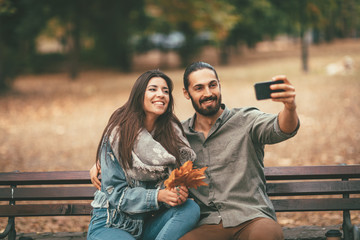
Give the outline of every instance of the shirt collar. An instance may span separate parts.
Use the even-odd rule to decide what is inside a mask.
[[[224,119],[225,119],[227,115],[228,116],[230,112],[228,108],[227,108],[225,104],[221,104],[220,108],[221,107],[224,110],[221,115],[217,119],[215,124],[217,124],[222,123]],[[190,120],[189,125],[189,130],[192,130],[190,131],[195,132],[194,127],[195,122],[196,118],[196,112]]]

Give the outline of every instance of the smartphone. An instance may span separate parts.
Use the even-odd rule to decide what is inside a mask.
[[[254,86],[257,100],[260,100],[267,99],[271,98],[271,93],[276,92],[282,92],[285,90],[272,90],[270,89],[270,85],[275,84],[284,83],[284,81],[282,80],[277,80],[275,81],[269,81],[256,83]]]

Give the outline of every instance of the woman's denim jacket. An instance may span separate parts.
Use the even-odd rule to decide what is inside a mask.
[[[151,211],[155,211],[159,209],[159,205],[157,199],[159,188],[156,188],[154,182],[143,182],[127,179],[125,174],[117,159],[113,153],[111,146],[106,140],[102,146],[100,155],[101,169],[101,191],[96,191],[94,199],[91,204],[93,208],[107,208],[107,219],[106,226],[123,229],[137,238],[141,235],[143,226],[144,219]]]

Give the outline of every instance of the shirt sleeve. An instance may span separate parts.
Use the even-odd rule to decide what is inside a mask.
[[[120,165],[117,159],[113,153],[112,149],[109,143],[105,143],[102,148],[101,155],[102,186],[102,190],[106,195],[110,205],[121,211],[125,212],[129,214],[133,214],[147,212],[157,210],[159,209],[157,198],[159,189],[147,189],[144,187],[130,187],[126,179],[124,171]]]
[[[288,139],[296,135],[297,131],[299,127],[299,124],[294,132],[289,134],[282,132],[280,128],[278,119],[278,115],[265,113],[257,110],[253,112],[254,116],[252,125],[251,130],[251,134],[254,141],[263,144],[274,144]]]

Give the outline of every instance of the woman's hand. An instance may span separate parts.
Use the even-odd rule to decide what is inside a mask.
[[[94,164],[90,170],[91,171],[89,171],[92,184],[99,190],[101,190],[101,183],[98,177],[101,173],[101,167],[96,164]]]
[[[166,203],[171,206],[175,206],[183,204],[186,200],[188,196],[188,192],[189,193],[187,188],[183,186],[180,186],[173,189],[167,190],[168,189],[163,189],[159,190],[158,197],[158,202],[162,202]]]

